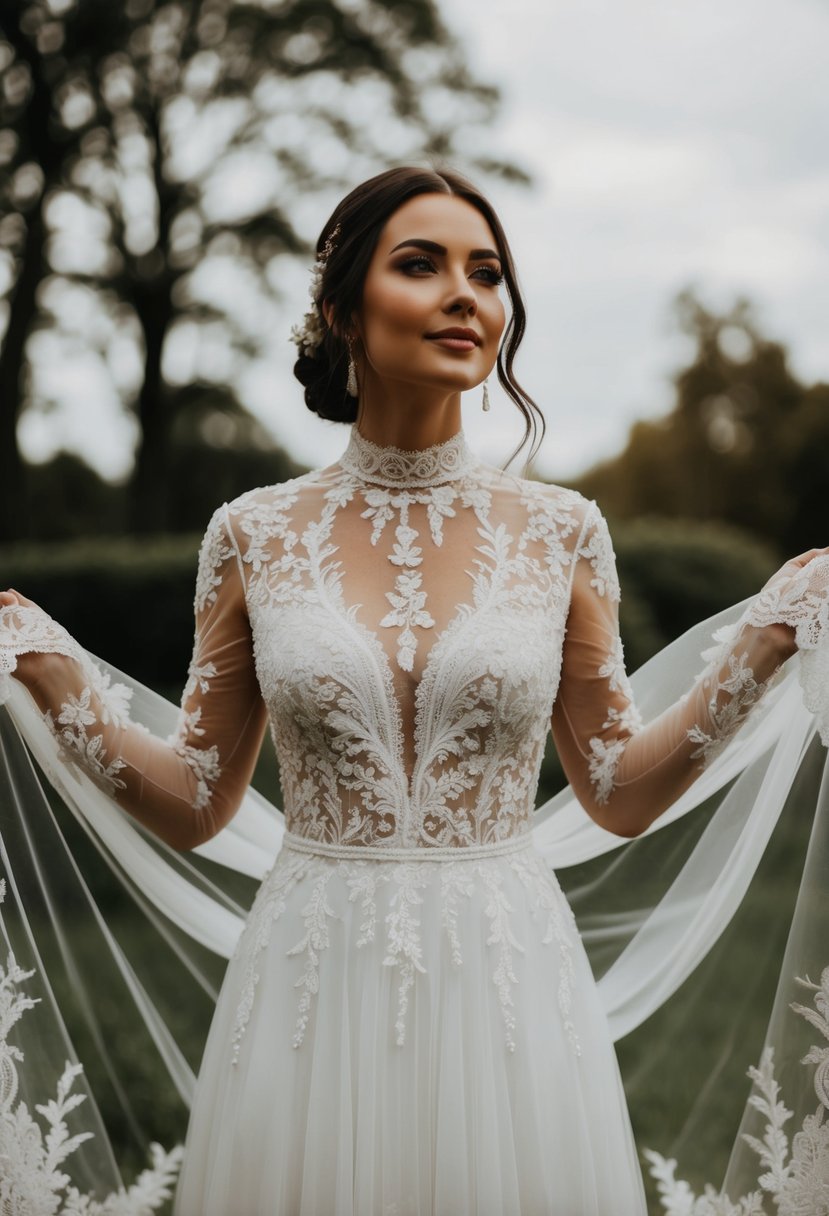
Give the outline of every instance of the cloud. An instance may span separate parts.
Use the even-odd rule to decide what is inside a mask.
[[[490,135],[528,163],[537,180],[532,194],[503,188],[492,191],[514,245],[531,319],[519,369],[528,387],[548,403],[552,422],[540,463],[550,475],[569,475],[618,448],[635,417],[665,410],[672,405],[671,372],[689,352],[671,324],[671,300],[689,282],[714,306],[727,307],[740,292],[751,295],[766,331],[790,343],[793,366],[808,377],[827,373],[821,310],[829,259],[829,171],[822,132],[829,128],[829,101],[822,84],[829,31],[829,8],[810,0],[732,0],[725,6],[706,0],[690,5],[629,0],[624,4],[576,0],[551,5],[522,0],[490,4],[483,15],[476,0],[454,0],[446,18],[465,40],[473,62],[505,90],[504,113]]]

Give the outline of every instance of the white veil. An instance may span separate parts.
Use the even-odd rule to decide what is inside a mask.
[[[745,1032],[747,1003],[767,1042],[761,1084],[771,1094],[770,1057],[799,1135],[817,1143],[826,1127],[808,1124],[827,1097],[829,970],[820,991],[797,986],[798,975],[818,983],[829,962],[829,788],[814,710],[824,731],[828,685],[815,677],[816,662],[826,663],[827,642],[821,634],[807,656],[792,661],[738,734],[685,795],[634,842],[612,836],[590,821],[568,789],[539,808],[533,835],[539,851],[558,872],[576,914],[620,1053],[640,1142],[663,1153],[691,1149],[710,1112],[729,1104],[736,1109],[726,1183],[733,1200],[754,1190],[767,1207],[697,1206],[663,1156],[650,1159],[666,1210],[678,1214],[784,1211],[811,1213],[825,1209],[780,1205],[795,1184],[811,1203],[829,1172],[827,1143],[809,1167],[805,1145],[783,1151],[780,1110],[770,1106],[772,1164],[736,1135],[743,1106],[742,1129],[763,1138],[770,1117],[760,1104],[748,1102],[749,1081],[733,1082],[761,1058],[762,1037]],[[103,1201],[142,1160],[151,1137],[173,1145],[182,1135],[201,1046],[225,960],[233,953],[254,890],[275,859],[283,832],[283,816],[251,788],[230,825],[191,855],[179,855],[140,827],[65,757],[24,686],[0,674],[0,862],[7,886],[0,916],[0,1163],[20,1155],[19,1119],[55,1097],[66,1062],[84,1067],[40,1122],[43,1175],[66,1176],[52,1191],[63,1198],[71,1183]],[[691,630],[631,676],[637,703],[648,720],[690,687],[713,632],[738,621],[741,604]],[[695,1034],[703,1036],[699,1070],[683,1093],[667,1079],[665,1103],[650,1124],[637,1119],[637,1097],[687,1051]],[[162,737],[174,730],[178,708],[92,655],[104,672],[133,689],[131,716]],[[119,1212],[155,1210],[169,1190],[178,1159],[154,1149],[153,1167],[136,1183]],[[770,927],[757,929],[757,964],[736,957],[732,930],[750,904],[766,913]],[[767,898],[769,841],[788,859],[772,875],[782,888]],[[48,1120],[66,1137],[91,1132],[82,1143],[64,1139],[49,1162]],[[117,1009],[117,1035],[102,1033],[102,1006]],[[719,1189],[716,1162],[706,1157],[707,1179]],[[788,1009],[794,999],[810,1010],[810,1021]],[[747,964],[751,984],[728,982]],[[126,890],[135,910],[126,918],[120,911]],[[160,1085],[176,1095],[159,1110]],[[81,1106],[65,1105],[68,1092],[84,1096]],[[32,1009],[19,1004],[28,995],[41,1001]],[[767,1173],[778,1195],[757,1180]]]

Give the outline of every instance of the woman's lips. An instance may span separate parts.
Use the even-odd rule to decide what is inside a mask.
[[[440,345],[445,349],[461,352],[468,352],[474,350],[477,346],[481,345],[482,339],[474,328],[462,326],[449,326],[442,330],[424,334],[425,338]]]
[[[470,351],[476,349],[477,343],[471,339],[454,337],[441,337],[429,337],[428,340],[447,349],[461,351]]]

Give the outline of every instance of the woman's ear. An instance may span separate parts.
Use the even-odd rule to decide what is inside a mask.
[[[350,326],[344,327],[334,320],[334,303],[333,298],[329,297],[322,301],[321,310],[325,321],[336,337],[348,342],[349,338],[353,340],[361,338],[361,334],[358,317],[352,313]]]

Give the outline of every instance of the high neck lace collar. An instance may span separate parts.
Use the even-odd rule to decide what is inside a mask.
[[[345,470],[362,481],[388,488],[411,488],[435,486],[456,480],[466,475],[474,465],[475,458],[461,430],[446,441],[420,450],[408,451],[392,446],[380,446],[365,438],[354,425],[351,430],[349,443],[340,461]]]

